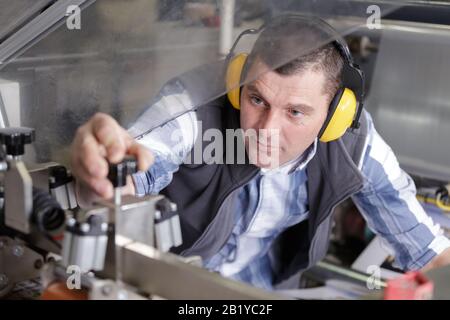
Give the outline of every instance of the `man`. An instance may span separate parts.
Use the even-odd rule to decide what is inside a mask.
[[[319,140],[333,100],[343,85],[342,74],[345,62],[342,54],[331,41],[334,37],[306,18],[276,19],[263,30],[246,62],[242,76],[243,82],[238,98],[240,110],[233,108],[225,94],[192,112],[188,112],[150,132],[144,130],[153,116],[166,113],[174,105],[180,105],[179,110],[188,109],[192,102],[191,84],[175,79],[165,86],[155,102],[127,132],[108,116],[99,113],[79,129],[73,142],[72,165],[82,203],[88,204],[96,197],[112,198],[112,187],[107,180],[107,161],[118,162],[127,153],[137,155],[141,172],[129,180],[126,191],[132,194],[162,193],[178,204],[184,244],[172,251],[185,256],[199,255],[203,258],[205,267],[229,277],[268,289],[295,277],[325,256],[328,246],[334,207],[350,197],[359,208],[371,229],[385,239],[396,250],[396,263],[401,269],[410,270],[450,264],[450,243],[426,214],[416,199],[414,182],[400,167],[392,151],[378,134],[368,113],[362,112],[359,130],[349,130],[339,139],[326,143]],[[232,157],[234,161],[211,161],[204,159],[199,163],[191,162],[196,145],[204,152],[208,146],[200,141],[207,129],[215,129],[225,134],[227,129],[241,129],[245,132],[254,131],[259,135],[244,135],[243,143],[250,163],[240,164],[232,147],[225,146],[222,155],[218,150],[213,156],[223,160]],[[130,136],[140,135],[139,144]]]

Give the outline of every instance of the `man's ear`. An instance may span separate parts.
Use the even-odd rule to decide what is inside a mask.
[[[239,102],[240,108],[242,108],[242,104],[243,100],[242,102],[243,97],[242,93],[244,89],[244,85],[241,85],[239,91]],[[240,112],[240,109],[239,110]]]

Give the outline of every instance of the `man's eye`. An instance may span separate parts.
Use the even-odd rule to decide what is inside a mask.
[[[252,96],[250,97],[252,104],[259,106],[264,106],[264,101],[258,97],[256,96]]]
[[[291,116],[295,117],[299,117],[303,115],[304,114],[300,111],[295,109],[290,109],[289,112]]]

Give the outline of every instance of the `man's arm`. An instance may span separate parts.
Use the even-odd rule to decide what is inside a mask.
[[[423,268],[426,264],[439,265],[448,262],[450,242],[443,234],[439,226],[432,221],[416,198],[416,189],[413,181],[409,175],[401,169],[395,155],[391,149],[375,130],[369,114],[367,113],[369,124],[369,132],[366,150],[361,165],[362,172],[366,179],[364,189],[353,197],[355,203],[368,223],[369,228],[389,243],[396,252],[396,266],[404,270],[415,270]]]
[[[136,195],[155,194],[164,188],[171,182],[173,175],[178,169],[180,165],[191,151],[194,145],[198,133],[196,112],[190,110],[193,106],[188,94],[179,81],[174,80],[165,85],[156,97],[155,102],[154,101],[127,131],[131,136],[136,137],[138,143],[144,146],[152,152],[154,156],[154,160],[152,165],[146,172],[139,172],[133,175],[133,179]],[[161,123],[163,124],[150,131],[147,129]],[[177,113],[182,115],[172,119]]]
[[[78,129],[71,147],[71,167],[76,180],[77,197],[80,206],[87,206],[99,198],[111,198],[113,192],[111,183],[107,180],[108,162],[117,163],[127,154],[131,154],[137,157],[140,172],[131,179],[125,188],[124,193],[136,193],[141,194],[157,192],[170,183],[173,173],[191,149],[196,136],[195,112],[188,112],[176,119],[170,121],[171,115],[191,107],[187,93],[181,89],[179,83],[175,82],[164,86],[154,103],[150,104],[132,127],[127,131],[123,128],[109,115],[99,113]],[[157,120],[167,123],[149,132],[145,132]],[[139,144],[134,138],[137,132],[140,136]],[[159,119],[154,118],[159,115]]]

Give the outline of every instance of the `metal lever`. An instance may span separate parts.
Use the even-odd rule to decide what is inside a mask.
[[[122,161],[116,164],[110,164],[109,167],[108,178],[114,186],[114,200],[115,212],[114,216],[115,224],[115,241],[116,245],[115,254],[116,255],[115,262],[116,281],[118,289],[117,291],[118,295],[118,299],[126,299],[126,291],[122,280],[123,258],[121,247],[117,245],[117,237],[121,232],[121,211],[120,207],[122,201],[121,188],[127,184],[127,176],[136,172],[137,170],[137,162],[135,157],[131,156],[126,156]]]
[[[7,157],[6,162],[3,162],[3,169],[6,170],[4,178],[4,183],[5,205],[4,209],[5,213],[5,225],[11,228],[26,234],[30,233],[30,227],[29,222],[32,211],[32,179],[20,157],[25,153],[25,144],[29,144],[33,142],[35,138],[35,133],[34,129],[22,127],[0,129],[0,142],[4,147],[4,151]]]

